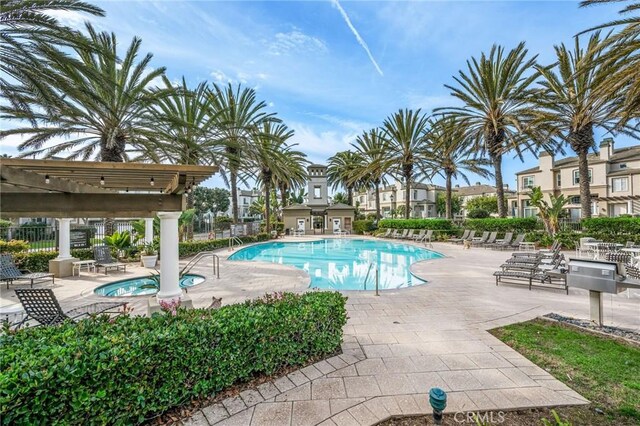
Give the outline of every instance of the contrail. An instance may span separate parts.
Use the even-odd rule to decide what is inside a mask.
[[[343,9],[338,0],[331,0],[333,6],[337,8],[341,14],[344,20],[356,38],[356,39],[365,51],[379,74],[382,76],[384,76],[383,72],[373,57],[366,43],[362,38],[356,29],[353,25],[345,10]]]

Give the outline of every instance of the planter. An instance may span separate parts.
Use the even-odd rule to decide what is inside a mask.
[[[154,268],[156,265],[158,257],[158,255],[150,255],[148,256],[140,256],[141,262],[144,267],[149,268]]]

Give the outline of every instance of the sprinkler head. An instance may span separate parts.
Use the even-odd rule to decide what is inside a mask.
[[[429,394],[429,401],[431,406],[433,410],[433,415],[434,421],[436,425],[440,425],[442,422],[443,412],[446,407],[446,403],[447,397],[446,392],[439,388],[431,388]]]

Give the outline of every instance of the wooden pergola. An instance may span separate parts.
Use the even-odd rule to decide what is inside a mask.
[[[3,217],[43,217],[66,218],[103,217],[153,217],[159,212],[183,211],[185,202],[183,195],[188,189],[199,184],[217,172],[218,168],[214,166],[206,166],[130,163],[119,163],[2,158],[0,162],[0,212]]]

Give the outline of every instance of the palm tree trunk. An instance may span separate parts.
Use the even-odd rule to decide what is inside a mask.
[[[230,171],[230,184],[232,208],[232,219],[234,224],[238,223],[239,212],[238,207],[238,201],[237,178],[237,171],[234,167]]]
[[[350,206],[353,205],[353,189],[350,185],[348,188],[347,186],[347,191],[348,203]]]
[[[592,213],[591,210],[591,198],[589,177],[588,154],[588,147],[579,150],[578,155],[579,176],[581,212],[581,218],[591,218]]]
[[[186,210],[193,209],[194,205],[194,198],[193,189],[192,191],[187,193],[186,204]],[[193,222],[192,220],[191,222],[186,224],[185,227],[186,228],[187,240],[193,240],[194,229]]]
[[[446,170],[446,188],[445,209],[446,219],[453,219],[452,208],[452,173]]]
[[[126,142],[120,138],[113,147],[107,147],[107,141],[103,138],[101,141],[100,158],[102,162],[123,162],[124,158],[123,154]],[[116,230],[115,220],[112,218],[104,218],[104,236],[111,236]]]
[[[498,213],[500,218],[506,218],[507,215],[506,206],[504,195],[504,190],[502,172],[501,166],[502,162],[502,158],[501,154],[492,154],[491,159],[494,167],[495,179],[496,191],[498,206]]]
[[[271,212],[271,208],[270,204],[271,202],[271,198],[270,177],[263,176],[265,199],[265,217],[266,221],[265,228],[265,232],[270,235],[271,227],[270,220]]]
[[[405,171],[405,210],[404,215],[406,220],[410,218],[410,203],[411,185],[411,183],[410,185],[412,173],[411,172],[407,173]]]
[[[376,218],[377,220],[381,219],[381,215],[380,200],[380,182],[376,182],[375,185],[376,208]]]

